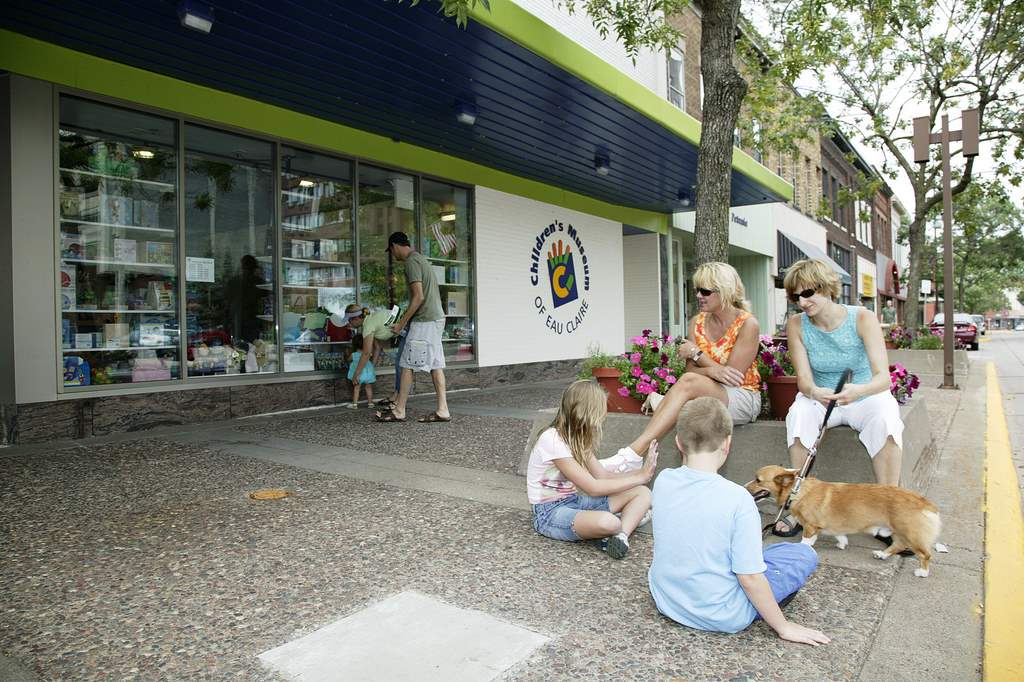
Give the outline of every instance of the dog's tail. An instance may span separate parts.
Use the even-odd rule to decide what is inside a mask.
[[[922,514],[928,527],[928,535],[930,539],[929,544],[934,544],[934,549],[938,552],[943,553],[948,552],[948,548],[942,543],[937,541],[941,531],[941,518],[937,512],[927,511],[923,511]]]

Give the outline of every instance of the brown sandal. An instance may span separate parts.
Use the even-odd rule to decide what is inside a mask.
[[[375,415],[375,421],[383,423],[387,423],[406,422],[408,418],[404,417],[400,418],[395,415],[393,411],[389,410],[385,412],[377,412]]]
[[[446,418],[438,415],[436,411],[428,415],[420,416],[416,422],[423,423],[452,422],[450,416]]]

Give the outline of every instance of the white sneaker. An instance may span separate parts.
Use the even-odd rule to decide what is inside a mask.
[[[653,510],[649,508],[641,519],[638,524],[638,528],[647,524],[651,522],[653,517]]]
[[[349,409],[358,409],[359,405],[359,404],[354,402],[350,402],[346,404],[343,406]]]
[[[629,471],[640,469],[643,465],[644,459],[635,453],[629,446],[620,449],[614,456],[604,459],[598,461],[607,471],[614,473],[623,473]]]
[[[653,392],[648,395],[643,404],[641,410],[643,414],[651,414],[656,411],[665,396],[657,392]]]

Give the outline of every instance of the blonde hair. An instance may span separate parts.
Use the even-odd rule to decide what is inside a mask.
[[[745,289],[738,273],[731,265],[723,262],[708,262],[698,267],[693,274],[693,283],[695,287],[710,289],[718,292],[723,303],[745,311],[749,311],[749,306],[745,300]]]
[[[837,272],[828,264],[822,260],[812,259],[802,259],[791,265],[787,271],[784,280],[784,287],[789,295],[808,288],[812,288],[817,292],[825,293],[833,300],[839,299],[841,292],[841,284]]]
[[[560,406],[551,425],[569,448],[575,460],[582,466],[594,455],[602,436],[602,424],[607,413],[607,394],[595,380],[577,380],[564,390]]]
[[[681,410],[677,422],[677,438],[685,454],[708,453],[718,451],[733,431],[733,422],[725,406],[719,399],[705,396],[688,401]]]

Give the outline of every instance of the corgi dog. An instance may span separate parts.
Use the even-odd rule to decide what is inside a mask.
[[[847,534],[863,532],[873,534],[881,527],[892,529],[892,543],[887,549],[874,551],[874,557],[884,560],[908,548],[918,557],[921,566],[914,571],[917,577],[928,577],[932,547],[941,552],[948,550],[937,542],[941,527],[938,509],[931,501],[919,494],[896,486],[873,484],[831,483],[808,476],[803,482],[797,496],[791,501],[790,512],[803,527],[803,543],[813,545],[820,531],[836,537],[838,549],[845,549],[848,543]],[[758,470],[756,478],[744,486],[757,500],[771,495],[780,507],[784,505],[799,471],[770,464]]]

